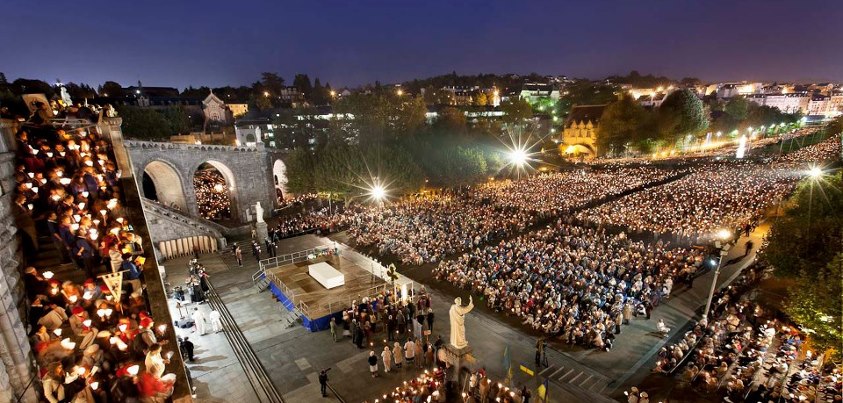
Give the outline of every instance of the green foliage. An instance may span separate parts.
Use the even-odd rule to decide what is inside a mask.
[[[441,109],[436,120],[433,125],[434,130],[456,134],[461,134],[466,132],[467,128],[467,123],[465,115],[463,111],[459,109],[451,107],[447,107]]]
[[[561,115],[567,115],[574,105],[593,105],[606,104],[614,101],[618,99],[616,95],[618,88],[613,85],[607,84],[604,82],[595,82],[588,80],[578,80],[567,85],[559,103],[559,110]]]
[[[663,139],[669,142],[675,142],[680,139],[689,134],[697,134],[708,127],[708,117],[702,102],[695,93],[688,89],[680,89],[669,94],[659,108],[658,117],[658,125],[659,131]]]
[[[598,129],[597,142],[598,152],[602,155],[615,155],[624,150],[626,143],[638,143],[644,141],[650,133],[649,128],[650,117],[648,111],[630,97],[627,96],[607,106],[602,115]]]
[[[307,74],[296,74],[293,81],[293,85],[299,92],[303,93],[306,99],[310,100],[312,96],[313,88],[310,80]]]
[[[288,177],[287,187],[290,192],[299,194],[312,192],[316,190],[314,174],[315,164],[315,159],[311,151],[304,148],[299,148],[291,151],[286,162]]]
[[[738,121],[746,120],[749,110],[750,102],[741,96],[737,96],[732,98],[726,103],[724,107],[724,111],[734,119]]]
[[[160,111],[166,121],[167,121],[169,133],[174,134],[187,134],[191,131],[192,125],[187,113],[180,105],[176,107],[172,107],[166,108]]]
[[[501,103],[500,107],[504,114],[502,120],[508,124],[522,124],[533,116],[532,107],[525,99],[511,99]]]
[[[119,115],[122,119],[122,131],[125,137],[143,140],[167,140],[172,133],[170,125],[164,115],[154,110],[150,109],[126,105],[118,105],[117,110]]]
[[[764,257],[775,266],[777,276],[796,277],[806,271],[814,271],[831,261],[832,257],[843,248],[843,174],[839,173],[818,179],[806,179],[800,186],[790,202],[790,206],[783,217],[777,218],[768,235],[768,245],[764,252]]]
[[[820,352],[830,348],[834,350],[833,354],[839,359],[843,344],[843,314],[840,309],[843,305],[843,288],[840,283],[843,278],[843,252],[839,252],[825,267],[820,267],[813,272],[803,272],[799,277],[794,287],[790,289],[784,310],[793,320],[809,332],[812,343]]]
[[[423,99],[419,97],[406,96],[399,96],[389,91],[377,91],[371,94],[359,93],[344,97],[335,104],[335,112],[340,113],[350,113],[355,117],[350,123],[352,133],[358,135],[358,141],[362,144],[376,144],[406,136],[419,130],[424,124],[427,110]]]
[[[122,87],[120,84],[113,81],[107,81],[99,88],[99,93],[101,96],[105,96],[113,98],[119,98],[124,96],[124,92]]]
[[[157,141],[162,140],[168,140],[171,135],[182,134],[186,134],[190,132],[192,125],[187,113],[180,107],[172,107],[161,110],[156,110],[126,105],[119,105],[117,109],[119,116],[123,118],[122,128],[123,134],[128,138]]]

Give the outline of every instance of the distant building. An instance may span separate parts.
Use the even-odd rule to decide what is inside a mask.
[[[540,83],[524,83],[518,95],[519,98],[526,100],[532,104],[545,99],[549,99],[557,102],[561,96],[559,89],[552,84]]]
[[[304,106],[306,101],[303,93],[294,87],[283,87],[279,96],[282,102],[289,103],[293,108],[297,107]]]
[[[563,126],[562,141],[565,153],[571,156],[584,156],[590,158],[597,156],[597,148],[596,141],[599,122],[604,110],[608,104],[601,105],[578,105],[573,107]]]
[[[800,112],[804,114],[808,114],[809,104],[811,100],[811,96],[804,92],[800,93],[776,94],[755,94],[747,95],[745,99],[758,105],[774,107],[785,113],[793,113]]]
[[[215,122],[226,123],[230,120],[229,117],[230,112],[223,101],[211,91],[207,97],[202,101],[203,111],[206,122]]]
[[[235,124],[236,145],[255,146],[260,142],[267,142],[270,147],[275,147],[274,126],[269,118],[260,118],[256,119],[250,119],[238,120]]]
[[[234,118],[238,118],[247,114],[249,110],[248,104],[244,103],[230,103],[226,105]]]

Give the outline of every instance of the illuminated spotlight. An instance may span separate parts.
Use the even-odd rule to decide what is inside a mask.
[[[814,179],[817,179],[822,176],[823,172],[821,168],[817,166],[814,166],[810,168],[809,173],[810,177]]]
[[[519,167],[523,167],[527,163],[528,159],[528,155],[526,151],[522,148],[518,148],[511,150],[508,154],[509,159],[511,164]]]
[[[370,191],[370,195],[373,199],[377,200],[381,200],[386,196],[386,192],[384,188],[379,184],[375,184]]]

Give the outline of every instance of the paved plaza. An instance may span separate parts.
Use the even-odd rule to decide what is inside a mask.
[[[672,329],[671,336],[680,332],[690,319],[699,317],[698,312],[707,295],[713,272],[709,271],[695,280],[693,288],[676,287],[670,300],[656,308],[650,320],[639,318],[624,326],[612,350],[608,352],[569,346],[551,341],[548,357],[549,368],[535,368],[534,353],[536,335],[523,326],[513,326],[512,319],[490,312],[479,298],[475,298],[476,309],[466,317],[467,338],[474,351],[478,366],[484,367],[492,379],[502,379],[506,376],[503,366],[504,348],[509,347],[513,369],[513,386],[536,388],[541,380],[520,370],[521,365],[537,375],[550,377],[550,401],[567,401],[587,399],[598,401],[606,396],[619,397],[626,385],[633,385],[645,377],[654,361],[654,355],[668,340],[654,330],[659,317]],[[365,360],[370,349],[358,349],[347,338],[334,342],[329,331],[312,333],[302,327],[268,291],[261,292],[252,284],[251,276],[257,269],[257,262],[249,255],[241,268],[227,252],[203,255],[200,260],[206,267],[212,282],[279,391],[290,402],[319,400],[318,370],[331,367],[329,383],[345,401],[356,402],[377,397],[418,374],[421,369],[405,367],[385,375],[381,366],[380,377],[373,379],[369,376]],[[188,330],[178,329],[179,336],[189,336],[196,346],[196,362],[189,364],[200,402],[244,402],[256,400],[255,394],[244,378],[244,372],[222,333],[200,336]],[[433,308],[437,315],[433,333],[447,339],[449,332],[447,311],[455,295],[467,296],[467,292],[451,288],[446,284],[430,281],[429,268],[423,266],[402,270],[403,274],[424,284],[415,285],[418,292],[423,285],[432,297]],[[754,250],[744,257],[743,237],[724,260],[732,263],[725,266],[718,281],[719,286],[727,284],[754,259]],[[320,245],[335,245],[331,239],[307,235],[280,241],[278,253],[284,254]],[[182,283],[187,273],[188,257],[165,261],[169,281],[173,286]],[[337,244],[343,257],[362,265],[368,259],[343,244]],[[762,225],[750,237],[757,246],[768,226]],[[384,340],[377,335],[372,347],[378,354],[383,350]],[[171,299],[174,318],[179,316],[179,310]],[[198,304],[199,308],[208,311],[208,304]],[[183,312],[194,307],[190,305],[182,308]]]

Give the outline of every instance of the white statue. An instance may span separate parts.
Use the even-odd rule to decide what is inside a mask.
[[[263,215],[264,211],[260,203],[261,202],[257,202],[255,206],[256,221],[259,223],[265,222],[264,221]]]
[[[449,311],[450,321],[450,344],[459,349],[463,348],[468,346],[465,335],[465,322],[463,317],[474,308],[472,296],[469,296],[469,304],[466,306],[462,306],[461,298],[457,297],[454,302]]]
[[[62,102],[65,106],[70,106],[72,105],[72,101],[67,90],[64,86],[60,86],[60,95]]]

